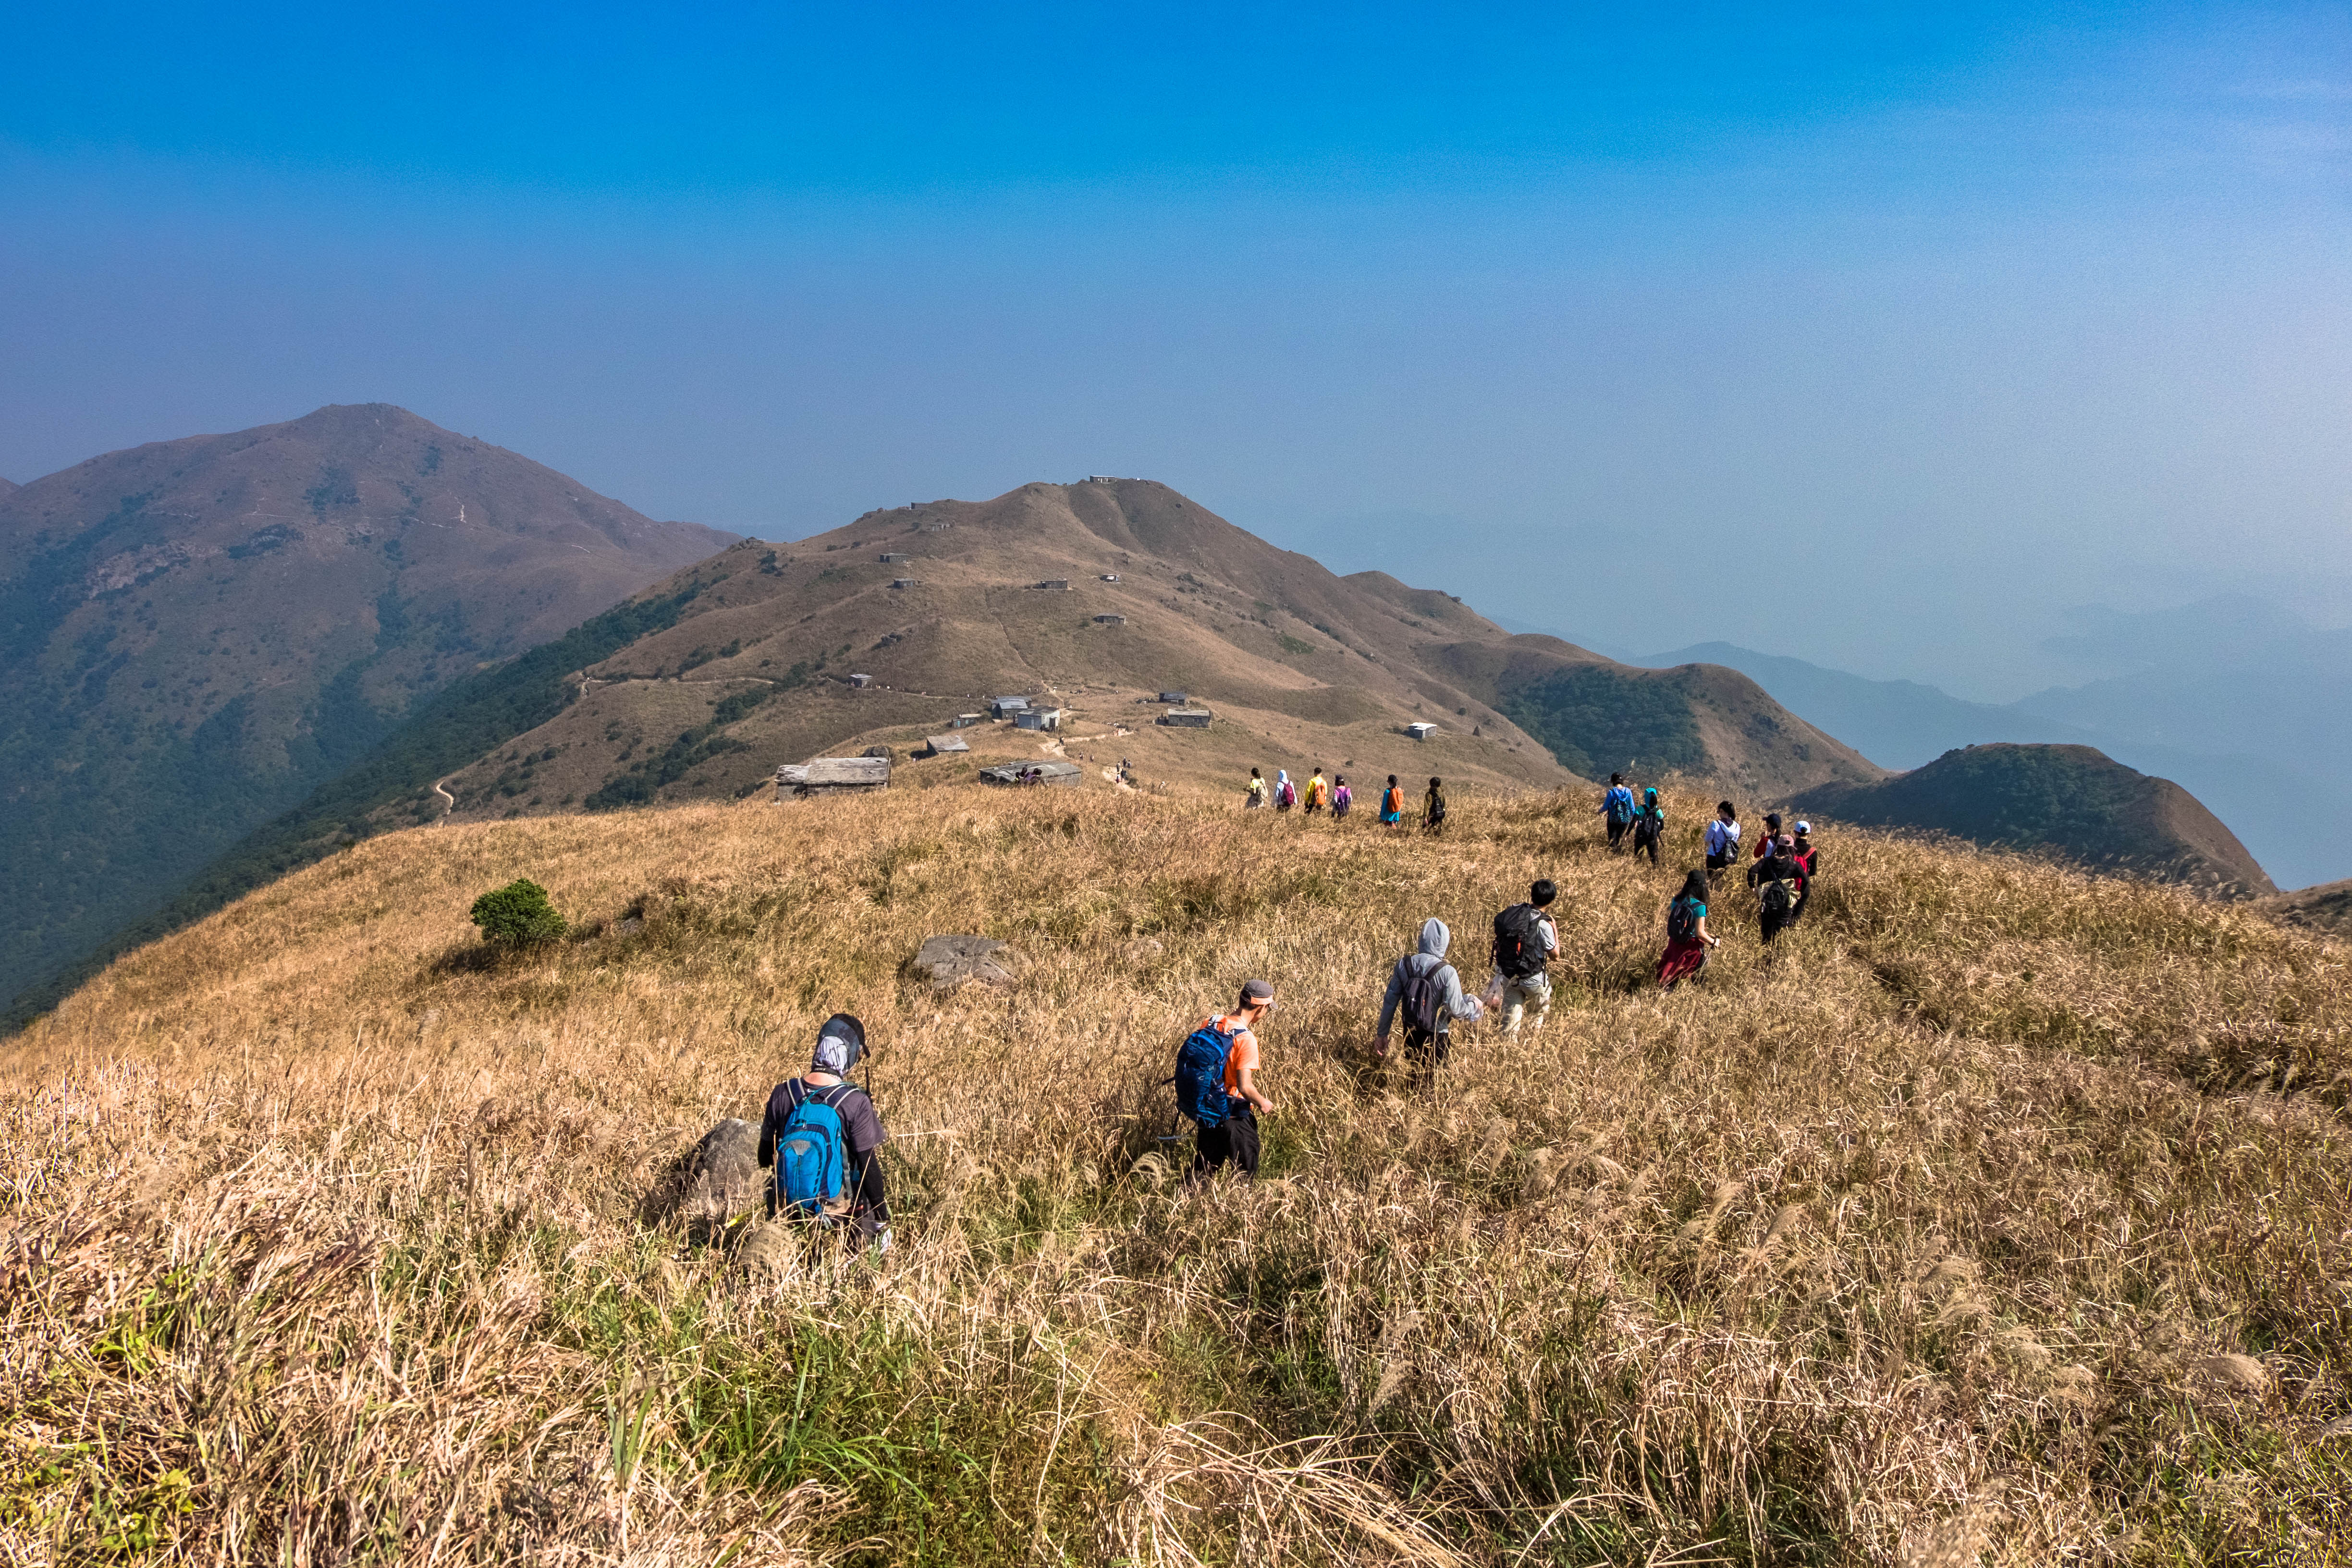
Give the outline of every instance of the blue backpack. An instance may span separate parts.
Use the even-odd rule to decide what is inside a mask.
[[[1215,1026],[1223,1019],[1213,1019],[1189,1036],[1179,1049],[1174,1078],[1179,1111],[1204,1131],[1220,1126],[1233,1114],[1233,1100],[1223,1089],[1224,1072],[1236,1031],[1227,1032]]]
[[[801,1100],[778,1132],[773,1163],[778,1215],[801,1218],[827,1217],[827,1205],[838,1205],[845,1192],[846,1162],[845,1126],[835,1106],[813,1097]]]
[[[1636,814],[1634,800],[1631,791],[1623,786],[1614,786],[1608,791],[1605,799],[1609,821],[1621,826],[1631,822]]]

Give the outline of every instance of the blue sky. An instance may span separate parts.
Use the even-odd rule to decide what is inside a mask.
[[[106,448],[381,398],[544,460],[649,512],[789,537],[888,504],[1108,471],[1160,477],[1255,531],[1348,570],[1378,564],[1516,619],[1636,652],[1716,637],[1985,696],[2015,695],[2061,673],[2036,648],[2085,602],[2154,608],[2229,587],[2263,594],[2336,626],[2352,608],[2352,6],[1685,9],[1661,22],[1594,8],[958,7],[428,8],[55,9],[5,21],[13,72],[0,125],[0,473],[21,481]]]

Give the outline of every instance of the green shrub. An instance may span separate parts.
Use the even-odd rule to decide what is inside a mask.
[[[564,935],[567,921],[549,902],[545,889],[530,880],[521,879],[478,897],[470,910],[470,920],[480,929],[487,942],[507,946],[525,946],[553,941]]]

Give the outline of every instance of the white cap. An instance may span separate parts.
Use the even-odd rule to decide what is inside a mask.
[[[1794,832],[1799,835],[1810,835],[1810,823],[1801,820],[1795,824]]]

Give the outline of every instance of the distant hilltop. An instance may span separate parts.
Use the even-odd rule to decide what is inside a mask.
[[[2082,865],[2179,882],[2223,898],[2257,899],[2276,892],[2271,879],[2225,826],[2180,785],[2126,768],[2089,745],[1997,743],[1956,749],[1921,768],[1871,784],[1826,783],[1795,794],[1793,807],[1864,825],[1929,829],[1999,847],[2052,850]]]

